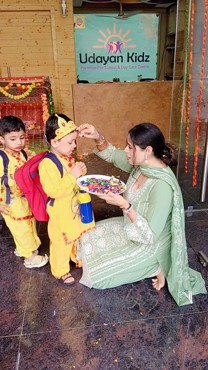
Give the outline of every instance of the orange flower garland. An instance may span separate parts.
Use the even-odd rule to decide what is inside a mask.
[[[26,89],[28,90],[23,93],[18,95],[14,95],[8,92],[8,91],[12,86],[13,88],[13,83],[10,83],[4,87],[1,87],[0,85],[0,92],[6,97],[12,100],[18,100],[23,99],[30,95],[30,94],[32,91],[36,86],[36,85],[34,82],[28,85],[23,85],[17,84],[18,87],[24,90]]]
[[[47,96],[45,93],[42,93],[41,96],[42,105],[43,117],[44,126],[45,126],[46,122],[49,117],[48,105]]]
[[[195,142],[194,161],[194,165],[192,181],[192,185],[195,186],[197,185],[197,169],[198,163],[199,143],[199,134],[200,126],[201,114],[201,110],[203,94],[203,81],[204,71],[205,61],[206,41],[207,26],[208,10],[208,0],[206,0],[205,3],[204,21],[203,36],[202,45],[201,66],[200,76],[199,87],[199,92],[197,104],[197,115],[196,122],[195,127],[196,125],[195,134]]]
[[[189,40],[190,38],[189,51],[189,68],[187,82],[187,93],[186,114],[186,120],[185,118],[186,126],[185,149],[185,173],[188,173],[188,160],[189,156],[188,155],[189,143],[190,123],[190,110],[191,96],[190,98],[191,90],[192,73],[193,55],[193,42],[194,36],[193,38],[194,32],[194,18],[195,12],[194,1],[192,1],[191,8],[190,30],[190,35]]]

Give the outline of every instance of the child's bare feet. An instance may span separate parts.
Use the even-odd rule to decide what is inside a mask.
[[[153,288],[159,291],[161,289],[165,286],[165,277],[162,271],[156,276],[156,279],[152,279],[152,284]]]

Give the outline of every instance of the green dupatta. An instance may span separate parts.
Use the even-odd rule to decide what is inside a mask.
[[[192,296],[200,293],[205,294],[207,293],[205,286],[205,283],[200,273],[188,267],[187,249],[185,233],[185,223],[183,199],[179,185],[175,176],[169,167],[163,169],[145,166],[140,166],[142,174],[147,177],[160,179],[168,183],[172,187],[173,193],[173,203],[171,229],[172,238],[171,249],[171,266],[167,276],[166,277],[169,291],[178,305],[181,306],[193,303]]]

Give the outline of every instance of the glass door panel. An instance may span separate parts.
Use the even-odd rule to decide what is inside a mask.
[[[208,37],[207,33],[208,27],[208,7],[206,0],[193,0],[187,1],[179,0],[177,4],[175,47],[174,66],[174,75],[172,95],[172,108],[170,130],[170,142],[173,143],[177,150],[178,156],[177,176],[183,192],[185,209],[197,211],[203,210],[208,212],[208,192],[207,179],[208,153],[207,149],[208,96]],[[179,70],[183,71],[181,77],[178,72]]]

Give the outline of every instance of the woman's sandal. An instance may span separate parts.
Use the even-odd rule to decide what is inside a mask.
[[[24,266],[27,268],[39,268],[45,266],[48,262],[48,257],[45,253],[45,256],[37,255],[35,255],[33,259],[31,261],[27,261],[25,258],[24,262]]]
[[[75,284],[75,280],[71,274],[69,273],[62,276],[63,277],[57,278],[57,279],[60,284],[69,286]],[[71,281],[70,282],[66,282],[67,278],[68,280],[70,277]]]

